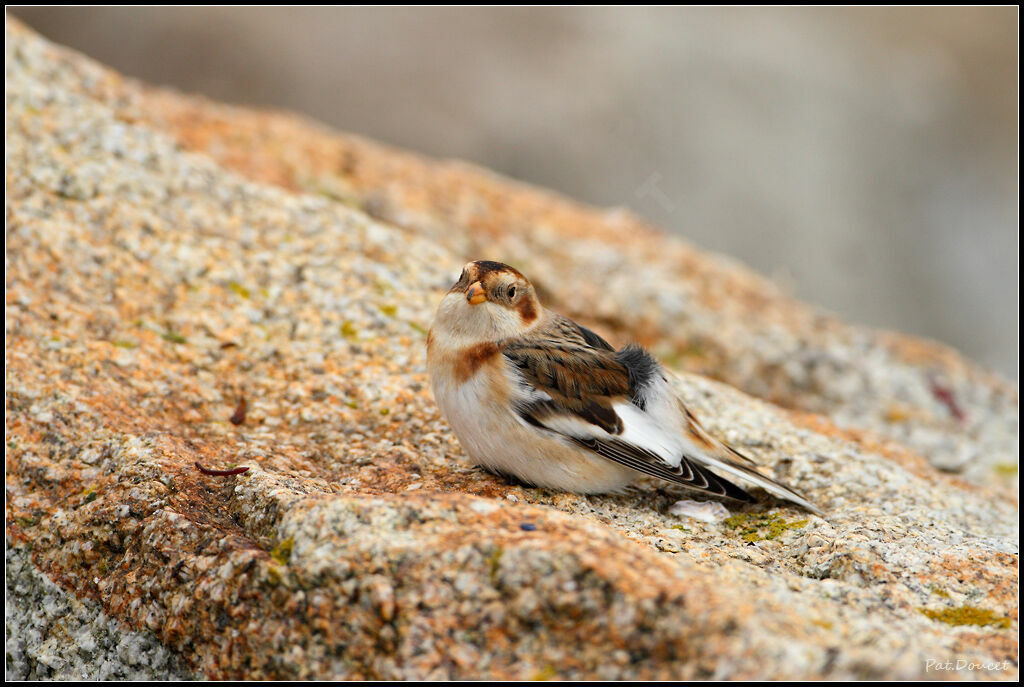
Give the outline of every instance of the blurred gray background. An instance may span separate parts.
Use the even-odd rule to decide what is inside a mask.
[[[794,8],[784,9],[654,8],[10,8],[41,33],[135,77],[234,103],[295,109],[340,128],[435,156],[463,158],[593,204],[625,206],[707,249],[732,255],[773,277],[797,296],[828,308],[851,320],[944,340],[1014,380],[1018,378],[1018,8]]]

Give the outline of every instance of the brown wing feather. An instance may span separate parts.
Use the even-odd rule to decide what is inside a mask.
[[[569,411],[613,434],[622,433],[622,422],[612,408],[613,400],[631,395],[630,378],[626,367],[616,359],[614,351],[603,339],[565,318],[555,317],[541,329],[532,331],[528,338],[515,339],[503,342],[502,351],[510,363],[515,366],[529,384],[550,396],[552,401],[535,405],[535,412]]]

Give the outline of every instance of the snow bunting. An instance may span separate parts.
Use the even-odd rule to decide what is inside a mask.
[[[471,459],[494,472],[513,475],[524,482],[543,487],[581,493],[618,491],[643,474],[741,501],[753,501],[746,491],[720,475],[743,480],[817,513],[822,512],[793,490],[753,469],[753,462],[731,447],[708,434],[672,390],[666,370],[643,348],[631,344],[617,351],[599,335],[543,307],[531,283],[516,269],[498,262],[478,261],[467,264],[459,279],[442,300],[428,336],[428,367],[435,400]]]

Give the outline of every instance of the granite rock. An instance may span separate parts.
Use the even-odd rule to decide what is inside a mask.
[[[119,622],[106,616],[95,601],[76,598],[41,574],[31,563],[25,550],[15,547],[5,551],[5,579],[7,594],[5,607],[6,641],[6,678],[13,680],[183,680],[192,678],[181,659],[166,648],[149,632],[134,632],[123,628]]]
[[[591,210],[457,163],[435,163],[332,132],[287,115],[248,112],[148,89],[7,22],[6,530],[8,545],[67,593],[133,632],[160,640],[153,651],[206,678],[570,678],[875,679],[1017,677],[1017,491],[992,466],[1017,464],[1016,389],[946,349],[897,335],[865,331],[791,301],[766,281],[723,258],[707,256],[621,213]],[[650,481],[619,495],[577,496],[508,484],[469,465],[429,395],[423,342],[433,309],[468,255],[512,260],[540,282],[546,300],[614,337],[642,339],[680,371],[676,389],[711,431],[745,449],[773,475],[798,487],[829,513],[823,519],[767,497],[711,522],[673,514],[672,506],[692,493]],[[247,469],[242,475],[206,475],[196,467]],[[20,655],[39,657],[43,632]],[[934,467],[946,463],[967,469],[960,477]],[[941,670],[960,659],[979,669]],[[899,400],[902,421],[883,410]]]

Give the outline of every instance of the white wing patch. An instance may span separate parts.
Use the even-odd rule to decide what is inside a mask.
[[[617,438],[603,431],[606,438],[615,438],[655,454],[661,458],[668,466],[677,467],[680,463],[686,445],[679,433],[667,430],[664,424],[655,419],[648,405],[648,410],[643,410],[630,402],[618,402],[612,406],[623,422],[623,432]]]
[[[582,440],[619,441],[638,447],[661,458],[667,466],[676,467],[680,464],[683,452],[689,448],[680,433],[684,420],[677,408],[672,404],[666,403],[660,388],[648,397],[647,410],[642,409],[626,400],[615,403],[611,406],[623,423],[622,434],[612,434],[571,412],[546,413],[537,419],[543,427],[553,432]],[[507,366],[512,388],[518,391],[512,405],[521,407],[552,400],[551,396],[528,383],[521,373],[512,366]],[[520,416],[520,422],[536,427]],[[667,384],[663,380],[660,385],[670,391]]]

